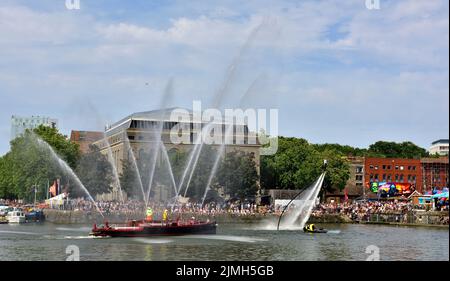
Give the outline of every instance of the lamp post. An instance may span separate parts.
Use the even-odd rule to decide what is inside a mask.
[[[37,189],[37,185],[35,182],[34,189],[34,207],[36,207],[36,201]]]

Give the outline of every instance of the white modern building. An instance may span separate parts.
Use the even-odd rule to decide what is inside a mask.
[[[28,129],[32,130],[36,128],[41,125],[48,126],[54,128],[58,128],[58,120],[53,118],[41,116],[21,117],[22,116],[13,115],[11,118],[11,140],[13,140],[24,133]]]
[[[441,139],[433,142],[432,143],[431,147],[429,149],[429,153],[433,155],[436,154],[443,156],[448,155],[449,155],[449,139]]]

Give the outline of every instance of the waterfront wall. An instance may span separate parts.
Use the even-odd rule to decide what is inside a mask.
[[[449,212],[413,212],[408,214],[371,214],[362,219],[352,219],[345,215],[337,214],[326,214],[319,216],[313,216],[309,219],[308,223],[355,223],[378,224],[420,225],[426,225],[430,226],[437,225],[446,225],[448,228],[449,220]],[[68,224],[84,224],[101,223],[105,221],[112,223],[116,223],[123,222],[129,219],[134,219],[138,220],[144,218],[144,213],[110,214],[104,214],[104,218],[97,212],[88,212],[50,209],[45,209],[44,212],[46,220],[53,223]],[[277,220],[278,216],[271,214],[264,215],[262,214],[238,215],[234,214],[219,214],[213,216],[184,213],[181,219],[187,219],[194,217],[199,220],[214,220],[218,223],[256,223],[263,220]],[[156,216],[154,219],[161,219]],[[175,215],[171,218],[176,219]]]

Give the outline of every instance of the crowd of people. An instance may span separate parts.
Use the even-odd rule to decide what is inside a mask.
[[[143,201],[133,200],[128,200],[124,202],[118,201],[98,201],[94,203],[93,201],[80,198],[76,199],[71,199],[63,200],[47,207],[54,209],[80,211],[88,212],[99,211],[107,215],[113,213],[131,214],[145,212],[146,207],[150,207],[156,211],[161,211],[168,207],[168,206],[160,203],[150,202],[146,205]],[[202,205],[201,203],[181,203],[169,205],[169,207],[172,213],[188,213],[200,215],[214,216],[220,214],[230,214],[239,216],[252,215],[260,213],[267,213],[269,208],[258,208],[256,204],[252,203],[237,204],[235,203],[228,203],[220,204],[210,203]]]
[[[353,220],[368,220],[372,214],[395,215],[404,215],[410,213],[413,209],[413,203],[406,201],[391,200],[389,201],[370,201],[347,203],[323,203],[316,206],[312,214],[314,216],[319,217],[325,214],[338,214],[346,216]]]
[[[226,214],[234,216],[274,215],[279,216],[283,210],[283,206],[276,206],[272,205],[264,206],[258,206],[254,203],[238,203],[234,202],[216,203],[209,203],[205,204],[188,202],[189,203],[178,203],[169,205],[153,202],[146,204],[142,201],[136,200],[128,200],[124,202],[118,201],[99,201],[95,202],[81,198],[75,199],[65,199],[58,203],[44,207],[56,209],[89,212],[99,211],[105,215],[113,214],[132,215],[144,215],[147,207],[151,207],[155,214],[162,213],[165,209],[169,209],[171,214],[189,214],[196,215],[213,216]],[[353,221],[369,221],[373,215],[395,215],[401,220],[407,220],[407,215],[418,208],[409,201],[387,200],[385,201],[363,201],[365,202],[323,203],[318,204],[313,208],[311,216],[320,218],[326,215],[337,215],[346,217]],[[20,206],[20,202],[16,200],[0,200],[0,204],[12,206]],[[285,212],[288,213],[295,210],[294,203]],[[448,204],[442,208],[440,210],[448,210]]]

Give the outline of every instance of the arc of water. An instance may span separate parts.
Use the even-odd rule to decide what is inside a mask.
[[[264,21],[259,24],[251,31],[246,40],[239,50],[237,55],[234,58],[228,68],[224,79],[219,89],[214,98],[212,103],[212,107],[217,108],[221,103],[224,95],[228,90],[231,83],[232,83],[237,71],[239,63],[244,54],[248,50],[265,23]],[[203,142],[201,142],[197,150],[195,148],[191,153],[196,155],[194,159],[194,155],[191,156],[183,174],[185,174],[189,170],[191,171],[190,174],[185,191],[184,196],[186,196],[189,185],[196,167],[198,158],[201,152],[203,146]],[[180,191],[182,186],[184,182],[184,175],[179,188]],[[192,161],[193,158],[195,161]],[[192,165],[189,163],[193,163]]]
[[[203,197],[202,198],[202,205],[203,207],[208,191],[210,190],[210,186],[213,179],[217,171],[218,166],[219,162],[223,155],[225,150],[225,146],[226,140],[232,134],[233,130],[233,125],[229,125],[227,129],[223,140],[220,146],[214,162],[213,167],[210,173]]]
[[[194,145],[194,147],[189,156],[188,162],[183,172],[183,173],[178,189],[178,193],[180,193],[182,189],[185,180],[190,167],[192,167],[185,190],[184,195],[185,198],[186,196],[190,181],[191,181],[193,173],[194,170],[199,157],[199,153],[197,153],[198,150],[200,146],[198,145]],[[196,143],[199,141],[200,135],[196,137]]]
[[[301,200],[303,204],[291,214],[289,216],[286,221],[285,225],[294,225],[305,208],[306,206],[308,211],[309,207],[308,204],[309,206],[311,200],[315,200],[316,199],[322,185],[325,176],[325,172],[320,175],[320,176],[316,181],[312,187],[304,196]]]
[[[152,149],[154,152],[152,156],[152,160],[150,168],[150,175],[146,198],[147,203],[149,200],[152,187],[153,179],[156,166],[157,158],[158,158],[159,146],[160,141],[158,140],[157,139],[157,143],[153,149]]]
[[[146,207],[147,207],[148,204],[142,181],[141,175],[138,167],[136,158],[134,153],[131,147],[128,137],[126,137],[125,140],[125,142],[127,146],[127,151],[131,156],[132,162],[135,170],[136,176],[138,179],[139,186],[141,190],[144,202]]]
[[[186,195],[189,187],[198,162],[199,157],[201,153],[203,146],[203,137],[204,133],[209,131],[210,127],[212,124],[212,122],[210,122],[204,126],[201,130],[199,135],[197,136],[194,149],[191,153],[190,158],[188,164],[185,169],[185,173],[186,172],[191,168],[184,195],[185,197]],[[181,191],[182,186],[184,179],[182,179],[179,189]]]
[[[162,106],[163,110],[162,109],[161,114],[157,124],[158,124],[158,126],[156,132],[152,130],[152,134],[156,141],[155,149],[153,149],[155,153],[153,155],[151,163],[150,170],[149,184],[147,192],[146,200],[148,203],[150,196],[154,175],[157,159],[160,144],[162,142],[161,138],[162,136],[162,132],[164,121],[164,110],[170,97],[172,94],[173,83],[173,79],[171,78],[168,82],[165,89],[163,98],[162,102]]]
[[[64,169],[72,176],[75,181],[75,182],[84,192],[93,203],[96,209],[100,214],[103,218],[104,216],[97,204],[89,192],[74,172],[66,162],[61,159],[50,145],[35,134],[33,132],[32,135],[38,144],[38,145],[43,146],[49,151],[52,157],[56,160],[60,167]]]
[[[114,161],[112,153],[112,150],[107,136],[106,133],[103,133],[103,137],[104,137],[103,141],[106,145],[107,151],[107,157],[108,161],[110,164],[113,171],[113,174],[116,186],[118,187],[121,201],[124,203],[124,199],[123,197],[122,190],[116,164]]]
[[[188,190],[194,173],[197,166],[197,163],[201,152],[202,146],[203,145],[199,145],[198,147],[198,151],[196,153],[195,159],[192,167],[190,173],[189,178],[187,182],[186,187],[184,194],[184,197],[186,197],[187,193]]]
[[[319,186],[315,191],[308,202],[307,206],[306,204],[307,209],[306,210],[306,214],[302,219],[300,225],[300,229],[301,227],[302,229],[308,220],[311,214],[312,210],[315,205],[316,200],[319,193],[325,177],[325,172],[324,172],[319,184],[317,185]]]
[[[170,160],[168,156],[167,150],[164,145],[165,144],[160,143],[160,148],[161,150],[166,163],[167,167],[172,183],[176,196],[178,195],[178,191],[176,183],[174,177],[171,165]]]

